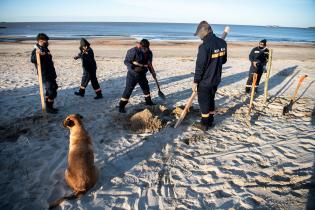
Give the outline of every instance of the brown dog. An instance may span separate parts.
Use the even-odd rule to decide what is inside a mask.
[[[94,157],[91,139],[87,132],[83,127],[82,116],[78,114],[73,114],[68,116],[63,122],[63,126],[70,129],[70,140],[68,158],[68,167],[65,172],[65,179],[67,183],[74,191],[72,195],[64,197],[52,203],[49,208],[53,208],[57,206],[62,202],[67,199],[74,199],[85,193],[89,189],[94,186],[98,178],[99,174],[98,170],[94,164]]]

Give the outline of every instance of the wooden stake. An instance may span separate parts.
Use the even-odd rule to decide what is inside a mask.
[[[248,112],[248,116],[250,115],[251,111],[254,98],[255,93],[255,89],[257,80],[257,73],[254,73],[253,75],[253,79],[252,83],[251,92],[250,102]]]
[[[181,115],[174,127],[175,128],[177,128],[179,125],[183,120],[187,114],[194,100],[197,95],[197,92],[193,92],[191,96],[187,102],[183,111],[181,114]]]
[[[42,111],[45,118],[47,116],[45,103],[44,92],[43,85],[41,64],[40,57],[40,52],[36,51],[37,68],[38,73],[39,87],[40,91],[41,105]]]
[[[268,87],[270,74],[271,70],[272,62],[272,55],[273,51],[274,50],[270,49],[268,59],[267,69],[265,82],[264,89],[264,104],[266,104],[268,97]]]

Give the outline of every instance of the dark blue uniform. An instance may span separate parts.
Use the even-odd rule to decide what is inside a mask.
[[[269,53],[269,49],[265,47],[266,48],[261,49],[258,47],[256,47],[252,49],[249,55],[249,59],[251,62],[250,70],[249,72],[249,76],[246,84],[246,88],[250,88],[252,86],[253,76],[254,73],[257,73],[257,81],[255,87],[257,88],[259,84],[261,77],[264,71],[264,66],[267,64],[268,60]],[[253,64],[253,62],[257,62],[256,67]]]
[[[150,96],[150,91],[147,78],[146,77],[146,73],[150,70],[146,67],[140,67],[133,64],[134,60],[140,64],[147,65],[152,63],[152,61],[153,55],[151,50],[148,50],[146,53],[142,52],[140,48],[134,47],[127,51],[127,53],[124,62],[128,69],[126,81],[126,86],[122,96],[122,100],[124,101],[128,101],[131,95],[133,90],[138,83],[139,83],[140,86],[146,98]]]
[[[92,48],[89,47],[85,53],[81,51],[78,55],[77,57],[82,59],[83,75],[81,81],[81,86],[82,88],[86,88],[89,82],[90,80],[93,88],[96,92],[100,91],[100,86],[97,79],[96,74],[97,67],[96,62],[94,58],[94,53],[92,49]]]
[[[217,88],[221,81],[222,65],[226,63],[227,59],[227,44],[223,39],[216,37],[213,33],[209,33],[208,35],[204,37],[203,42],[199,47],[197,58],[195,71],[194,82],[198,84],[198,101],[202,115],[202,117],[209,117],[209,113],[214,112],[215,108],[214,98]]]
[[[49,50],[47,47],[43,47],[37,44],[36,43],[34,50],[32,51],[31,58],[31,62],[35,64],[36,70],[37,68],[36,48],[37,49],[38,49],[43,53],[45,53],[45,55],[40,55],[40,59],[42,72],[42,76],[43,84],[45,85],[46,93],[46,103],[48,99],[52,101],[56,98],[57,94],[58,84],[57,86],[56,79],[57,77],[52,59],[52,55],[51,55]]]

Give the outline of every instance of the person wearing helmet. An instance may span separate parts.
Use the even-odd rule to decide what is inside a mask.
[[[194,79],[192,90],[198,94],[198,102],[200,107],[201,115],[201,121],[195,124],[197,128],[205,131],[212,126],[214,120],[215,102],[215,95],[217,88],[221,81],[222,65],[226,63],[227,59],[227,46],[226,42],[222,39],[217,37],[213,32],[211,26],[205,21],[201,21],[194,35],[199,37],[202,41],[201,45],[199,46],[196,63]]]
[[[58,86],[56,82],[57,77],[54,65],[50,51],[48,48],[49,45],[48,40],[49,42],[49,38],[46,34],[42,33],[39,33],[36,39],[37,41],[31,54],[31,62],[35,64],[36,70],[37,68],[37,62],[36,53],[38,52],[40,55],[40,59],[42,74],[42,81],[45,86],[46,91],[45,96],[46,109],[47,113],[49,113],[56,114],[59,110],[53,107],[54,101],[54,100],[57,96],[57,92]]]
[[[80,53],[76,56],[73,58],[76,60],[80,58],[82,62],[83,72],[83,76],[82,76],[80,88],[78,92],[74,92],[76,93],[74,94],[79,96],[84,97],[85,93],[85,89],[90,81],[91,81],[92,86],[96,94],[96,98],[95,96],[94,99],[98,99],[103,98],[101,89],[97,79],[96,74],[97,67],[96,62],[94,58],[94,53],[91,47],[90,48],[90,44],[86,39],[82,38],[81,37],[80,44]]]
[[[142,39],[139,44],[135,47],[128,50],[125,58],[124,63],[127,67],[128,72],[127,70],[126,86],[122,95],[121,99],[119,103],[119,112],[125,113],[125,107],[128,102],[133,90],[138,83],[141,88],[145,97],[146,105],[155,105],[151,99],[150,90],[147,78],[146,79],[146,74],[149,70],[153,76],[156,76],[152,63],[153,54],[150,48],[150,42],[146,39]]]
[[[255,92],[257,92],[261,77],[266,67],[266,65],[268,61],[269,54],[269,50],[266,46],[267,41],[268,40],[264,39],[260,41],[258,46],[253,48],[250,53],[249,55],[249,59],[251,63],[248,80],[247,80],[245,89],[246,93],[250,93],[251,88],[253,80],[253,74],[256,73],[257,73],[257,80],[255,86]]]

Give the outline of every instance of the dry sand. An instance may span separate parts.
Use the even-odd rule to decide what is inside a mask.
[[[52,115],[46,120],[41,117],[37,77],[30,61],[30,54],[34,44],[30,41],[15,43],[0,43],[0,107],[1,113],[0,172],[0,209],[46,209],[49,202],[71,192],[65,183],[63,175],[66,167],[69,133],[61,125],[62,120],[70,113],[79,113],[84,116],[84,124],[93,140],[96,164],[100,168],[101,176],[96,186],[80,199],[62,202],[61,209],[303,209],[314,205],[315,172],[314,165],[315,137],[315,83],[315,45],[305,44],[285,44],[277,43],[270,45],[274,50],[274,56],[270,82],[270,100],[266,107],[262,102],[262,85],[256,98],[250,120],[246,117],[248,97],[244,95],[244,84],[247,78],[249,66],[248,53],[257,43],[228,43],[228,62],[224,66],[222,82],[216,96],[217,115],[215,117],[215,126],[207,132],[198,131],[192,125],[199,117],[199,108],[196,100],[192,110],[178,129],[171,128],[176,119],[172,112],[173,108],[183,105],[190,95],[197,47],[199,43],[177,42],[153,42],[154,62],[161,88],[167,98],[165,106],[170,110],[159,117],[163,128],[150,133],[138,133],[126,128],[126,124],[132,115],[145,109],[144,98],[139,87],[135,89],[125,114],[118,114],[117,106],[125,84],[126,70],[123,60],[127,49],[135,45],[133,40],[112,40],[96,39],[91,41],[95,53],[98,66],[98,76],[105,98],[96,102],[93,98],[94,94],[90,85],[84,98],[74,96],[73,92],[78,89],[82,72],[81,63],[71,58],[78,52],[78,41],[51,41],[50,46],[58,76],[57,80],[59,87],[56,105],[60,110],[59,115]],[[282,110],[297,83],[298,77],[304,74],[310,75],[299,90],[299,99],[288,116],[282,116]],[[158,98],[157,90],[152,77],[148,76],[154,101],[160,104],[164,102]],[[152,111],[154,117],[158,115]]]

